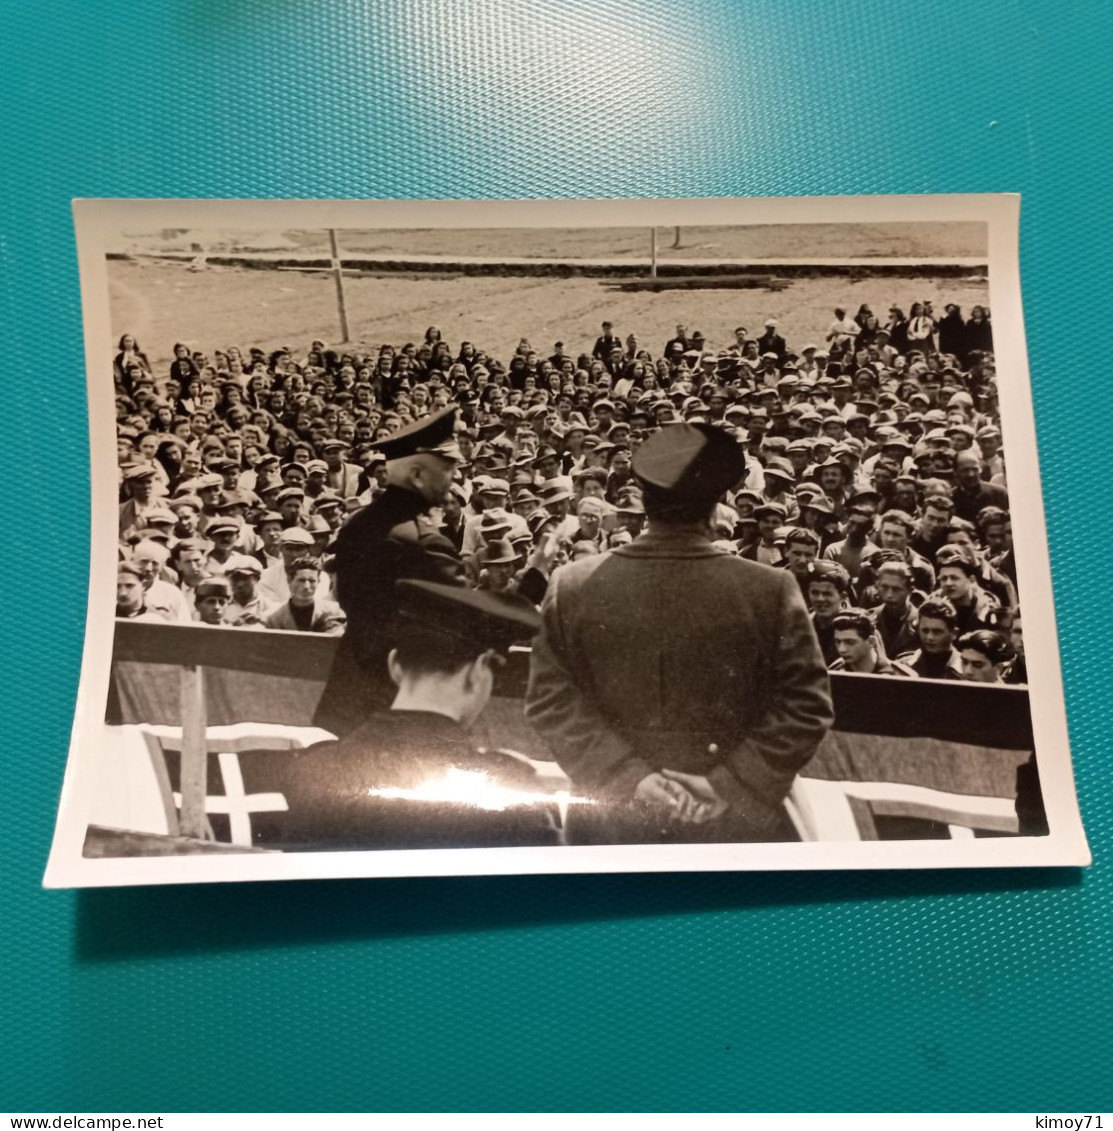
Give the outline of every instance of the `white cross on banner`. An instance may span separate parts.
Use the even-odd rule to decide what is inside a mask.
[[[205,799],[205,814],[221,814],[229,817],[231,843],[238,846],[250,847],[252,843],[251,814],[265,812],[288,812],[288,804],[283,793],[246,793],[238,755],[233,752],[223,752],[218,754],[219,763],[225,791],[223,795],[207,795]],[[175,804],[180,807],[181,795],[176,791],[173,795]]]

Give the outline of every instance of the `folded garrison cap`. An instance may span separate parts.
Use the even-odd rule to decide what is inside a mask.
[[[698,423],[684,423],[675,425],[654,434],[640,446],[634,456],[632,470],[642,483],[677,501],[713,500],[743,479],[746,473],[744,448],[730,435],[721,429]]]

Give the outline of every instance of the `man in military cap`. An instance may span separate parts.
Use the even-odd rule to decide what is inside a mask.
[[[554,571],[542,608],[543,628],[533,648],[526,714],[580,792],[597,803],[573,809],[569,835],[582,843],[795,840],[783,803],[800,767],[810,758],[833,719],[827,673],[797,584],[790,574],[739,558],[712,545],[711,520],[719,499],[745,477],[744,449],[728,433],[707,424],[677,424],[650,437],[635,455],[634,472],[641,485],[649,528],[641,537],[604,555],[592,555]]]
[[[395,642],[389,627],[396,608],[395,583],[406,578],[464,584],[462,565],[453,544],[438,531],[428,511],[444,503],[460,456],[454,438],[457,407],[452,405],[403,428],[375,445],[387,458],[388,486],[370,505],[352,517],[337,535],[334,545],[336,598],[347,617],[347,625],[315,717],[316,724],[342,737],[375,710],[389,706],[392,690],[386,659]]]
[[[532,766],[522,758],[502,751],[476,749],[467,733],[491,698],[497,671],[512,644],[528,642],[540,623],[536,612],[521,598],[407,579],[394,588],[391,634],[396,642],[385,658],[394,695],[388,709],[365,714],[344,738],[292,752],[250,752],[240,756],[246,789],[282,792],[287,802],[286,811],[252,814],[253,839],[257,845],[291,851],[479,847],[557,844],[553,797],[545,793]]]

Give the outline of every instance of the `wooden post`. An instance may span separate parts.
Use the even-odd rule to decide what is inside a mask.
[[[347,343],[350,338],[343,278],[343,273],[339,254],[337,237],[335,229],[329,229],[329,237],[333,272],[336,286],[339,317],[342,342]]]
[[[180,703],[182,738],[180,757],[180,777],[181,799],[179,831],[182,836],[204,839],[208,836],[209,825],[205,810],[207,790],[207,717],[204,682],[204,669],[200,666],[183,666],[181,670]]]
[[[681,227],[676,225],[673,244],[671,245],[673,250],[680,249],[681,247]]]
[[[655,278],[657,275],[657,231],[656,226],[651,228],[651,264],[650,275]]]

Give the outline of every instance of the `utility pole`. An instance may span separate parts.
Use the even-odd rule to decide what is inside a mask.
[[[651,228],[651,262],[650,275],[655,278],[657,275],[657,230],[655,226]]]
[[[350,338],[343,278],[343,274],[335,229],[329,229],[329,238],[333,273],[336,287],[339,318],[342,341],[346,343]]]

